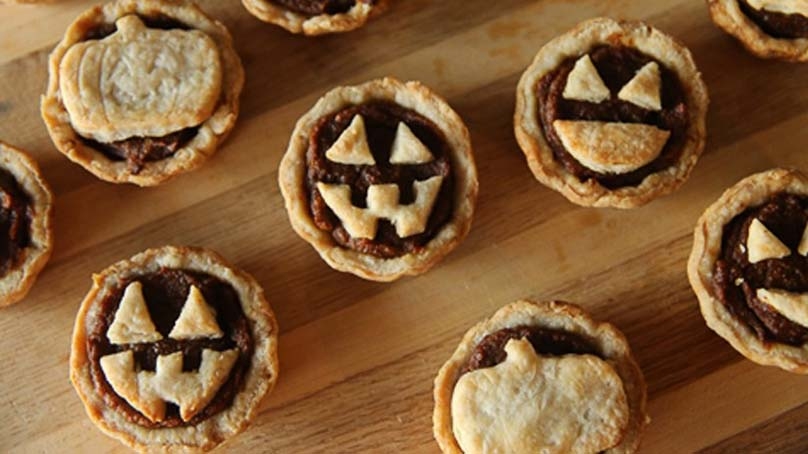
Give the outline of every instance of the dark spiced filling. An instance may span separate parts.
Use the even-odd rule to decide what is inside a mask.
[[[746,323],[755,333],[760,340],[795,345],[801,345],[808,341],[808,329],[787,319],[759,300],[755,294],[758,288],[783,290],[798,293],[808,293],[808,259],[796,252],[808,219],[808,198],[780,192],[762,205],[750,208],[734,218],[724,229],[721,254],[716,263],[714,286],[720,300],[734,316]],[[749,227],[754,219],[758,219],[782,242],[792,251],[790,255],[782,258],[764,260],[753,264],[749,262],[746,244]]]
[[[787,14],[756,9],[749,4],[746,0],[738,0],[739,6],[742,12],[767,34],[775,38],[790,39],[808,38],[808,17],[797,13],[791,14]]]
[[[126,161],[128,171],[135,175],[141,172],[146,163],[159,161],[172,156],[191,141],[196,135],[199,127],[191,127],[160,137],[134,137],[119,141],[108,143],[103,143],[79,135],[80,140],[87,146],[96,150],[105,155],[109,159],[115,161]],[[188,30],[192,28],[176,19],[165,15],[159,14],[151,16],[138,16],[148,28],[167,30],[175,29]],[[104,23],[92,28],[85,35],[82,41],[103,39],[117,31],[115,23]]]
[[[474,370],[493,367],[505,361],[506,357],[505,346],[510,339],[527,339],[538,355],[551,356],[562,356],[570,354],[588,354],[603,357],[592,341],[578,334],[565,331],[534,326],[521,325],[516,327],[503,329],[486,336],[478,343],[465,366],[461,371],[461,375]]]
[[[324,14],[331,15],[345,13],[349,11],[358,1],[364,3],[373,3],[369,0],[280,0],[272,0],[273,2],[282,6],[292,11],[306,15],[315,16]]]
[[[321,118],[312,130],[306,156],[307,164],[307,177],[306,182],[312,218],[319,229],[330,232],[335,242],[343,247],[382,258],[391,258],[422,250],[450,219],[453,213],[453,200],[454,186],[449,145],[440,129],[431,121],[412,110],[387,102],[380,101],[349,107],[335,114]],[[331,184],[345,184],[351,186],[353,206],[365,208],[367,192],[370,185],[397,184],[400,191],[400,204],[405,205],[414,202],[413,182],[426,180],[435,176],[443,176],[444,180],[423,233],[403,238],[398,236],[394,227],[388,220],[380,219],[376,236],[372,239],[351,238],[339,219],[327,205],[316,187],[317,182]],[[326,158],[325,154],[351,122],[355,115],[362,115],[366,127],[368,143],[377,165],[346,165],[333,162]],[[435,159],[429,163],[413,165],[389,164],[391,148],[399,122],[404,122],[430,151]]]
[[[4,276],[13,268],[19,265],[23,256],[23,252],[30,244],[30,232],[33,210],[30,198],[13,175],[4,169],[0,169],[0,277]]]
[[[610,99],[600,103],[564,99],[563,95],[568,76],[579,57],[568,58],[558,68],[543,77],[537,84],[538,114],[544,135],[553,152],[554,157],[571,173],[583,181],[594,180],[609,189],[638,185],[649,175],[676,165],[687,141],[688,111],[685,92],[677,75],[660,62],[635,49],[622,46],[601,46],[590,51],[589,55],[600,76],[612,94]],[[648,124],[670,132],[670,136],[662,151],[655,160],[636,170],[621,174],[608,174],[597,172],[582,165],[566,149],[553,126],[554,120],[573,120]],[[643,66],[655,60],[660,67],[662,110],[653,111],[619,99],[617,95],[622,87],[630,81]]]
[[[230,285],[208,274],[184,270],[164,268],[157,272],[124,280],[100,302],[97,320],[88,320],[87,352],[90,359],[90,372],[95,385],[107,405],[123,414],[131,422],[149,428],[162,428],[195,425],[226,409],[231,405],[236,394],[242,389],[253,351],[253,341],[249,322],[244,313],[236,290]],[[116,394],[106,379],[99,362],[102,357],[128,350],[133,351],[136,365],[140,370],[155,371],[157,356],[179,352],[183,353],[183,371],[198,371],[203,348],[221,351],[237,348],[239,355],[227,381],[223,384],[209,405],[187,422],[182,420],[177,405],[168,402],[165,419],[160,422],[152,422]],[[112,323],[125,289],[133,281],[140,282],[151,319],[164,339],[157,342],[117,345],[111,344],[106,334],[109,327]],[[175,340],[168,337],[188,295],[191,285],[196,286],[202,293],[207,303],[214,309],[219,326],[224,333],[223,338],[209,339]]]

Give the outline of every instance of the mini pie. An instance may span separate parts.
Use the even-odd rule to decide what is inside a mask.
[[[460,118],[445,101],[418,82],[402,83],[390,77],[351,87],[339,87],[327,93],[298,122],[280,166],[279,180],[292,226],[296,232],[313,246],[331,267],[371,280],[390,281],[402,276],[423,273],[456,247],[469,231],[478,189],[477,177],[468,131]]]
[[[63,39],[51,54],[49,86],[41,102],[42,115],[55,146],[69,158],[103,180],[118,183],[126,182],[144,186],[157,185],[174,176],[195,169],[211,156],[233,127],[237,117],[244,74],[229,33],[222,24],[212,19],[191,2],[163,0],[118,0],[87,10],[69,27]]]
[[[53,245],[53,195],[36,162],[26,153],[0,141],[0,307],[10,305],[23,299],[35,282],[39,273],[49,260]]]
[[[209,450],[243,430],[257,412],[259,403],[275,384],[278,374],[277,344],[278,330],[274,315],[260,287],[252,277],[228,264],[219,255],[204,249],[167,246],[146,251],[112,266],[93,277],[93,286],[80,307],[74,328],[70,364],[70,376],[90,418],[107,434],[140,451],[171,450]]]
[[[792,372],[807,374],[808,367],[808,177],[795,170],[774,169],[747,177],[729,189],[704,212],[695,229],[694,242],[688,265],[689,280],[698,298],[702,314],[708,326],[730,343],[733,347],[752,361],[765,365],[773,365]]]
[[[619,22],[603,17],[583,23],[546,44],[522,76],[518,86],[514,124],[516,137],[536,178],[545,185],[560,192],[572,202],[586,206],[628,208],[640,206],[679,187],[688,177],[703,149],[706,135],[705,120],[708,103],[707,91],[689,51],[665,33],[639,22]]]
[[[808,1],[804,0],[707,0],[713,21],[726,32],[738,39],[752,54],[762,58],[773,58],[796,62],[808,62]]]
[[[302,33],[310,36],[349,31],[362,27],[372,17],[384,11],[390,0],[242,0],[243,4],[250,13],[261,20],[280,26],[292,33]]]
[[[435,381],[434,435],[443,452],[472,454],[477,453],[633,453],[638,448],[641,434],[646,423],[646,388],[642,374],[631,354],[627,341],[620,331],[611,324],[596,322],[578,306],[561,302],[544,302],[518,301],[500,309],[489,319],[478,324],[468,331],[450,359],[442,367]]]

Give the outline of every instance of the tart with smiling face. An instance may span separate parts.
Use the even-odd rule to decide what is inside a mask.
[[[384,11],[390,0],[242,0],[243,5],[252,14],[261,20],[280,26],[292,33],[301,33],[310,36],[350,31],[362,26],[372,17]]]
[[[222,24],[210,18],[191,2],[160,0],[117,0],[94,8],[81,15],[68,29],[63,39],[50,56],[50,78],[47,92],[41,102],[42,115],[54,144],[66,156],[103,180],[119,183],[127,182],[143,186],[157,185],[172,177],[197,168],[213,154],[235,124],[244,77],[242,66],[232,44],[230,34]]]
[[[758,57],[767,58],[775,58],[788,61],[799,62],[808,61],[808,0],[707,0],[714,23],[741,42],[747,50]]]
[[[519,301],[502,308],[489,319],[480,323],[468,331],[450,359],[444,364],[435,380],[433,425],[435,437],[443,452],[452,454],[499,453],[521,454],[536,453],[633,453],[638,448],[641,434],[646,423],[646,389],[642,374],[632,356],[625,337],[612,325],[595,321],[579,307],[568,303]]]
[[[638,206],[678,188],[688,177],[702,152],[706,136],[705,119],[708,102],[706,88],[688,50],[660,31],[641,23],[622,22],[601,18],[586,22],[546,44],[523,75],[518,86],[514,125],[516,137],[536,178],[574,202],[586,206],[629,208]]]
[[[694,242],[688,265],[689,280],[698,298],[702,314],[709,327],[732,344],[734,348],[756,363],[776,366],[792,372],[808,374],[808,235],[808,177],[794,170],[775,169],[747,177],[728,190],[704,212],[695,229]]]

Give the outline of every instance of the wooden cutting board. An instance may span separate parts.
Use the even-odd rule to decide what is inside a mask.
[[[0,6],[0,138],[34,152],[57,195],[55,255],[25,302],[0,311],[0,452],[126,452],[120,445],[93,428],[68,380],[69,342],[76,309],[90,285],[90,274],[144,249],[168,243],[212,247],[254,275],[264,287],[280,322],[281,379],[251,427],[222,451],[291,453],[436,452],[431,426],[433,377],[469,327],[505,304],[521,297],[556,298],[580,303],[598,318],[613,322],[626,333],[647,380],[651,421],[641,452],[806,452],[808,446],[808,378],[752,364],[705,327],[684,269],[696,218],[724,189],[746,175],[775,166],[808,167],[808,66],[757,60],[711,24],[704,2],[692,0],[630,1],[398,0],[389,12],[365,28],[348,34],[311,39],[292,35],[250,17],[237,1],[203,1],[201,6],[230,27],[247,72],[240,121],[227,143],[202,169],[154,189],[103,183],[57,153],[40,119],[38,105],[47,80],[46,57],[70,21],[93,1],[69,0],[47,7]],[[387,75],[422,81],[446,97],[470,127],[479,169],[481,190],[474,227],[466,241],[439,266],[424,276],[387,284],[370,283],[332,270],[289,227],[277,183],[277,168],[296,119],[328,88]],[[681,39],[693,52],[711,92],[708,147],[689,182],[678,192],[638,210],[580,209],[534,180],[512,135],[514,92],[518,77],[544,42],[581,21],[599,15],[645,20]]]

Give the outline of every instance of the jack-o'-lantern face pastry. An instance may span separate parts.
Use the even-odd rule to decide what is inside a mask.
[[[250,276],[232,267],[216,254],[202,249],[166,247],[147,251],[111,267],[94,277],[94,284],[79,310],[74,331],[71,358],[71,378],[92,420],[108,434],[139,450],[211,449],[244,429],[255,414],[262,398],[273,387],[278,375],[277,346],[278,327],[262,290]]]
[[[404,275],[424,272],[457,245],[469,230],[477,192],[477,177],[467,130],[462,121],[443,100],[419,83],[404,83],[388,78],[353,87],[341,87],[329,92],[298,122],[281,165],[279,179],[292,225],[298,234],[312,244],[332,267],[372,280],[389,281]]]
[[[635,207],[674,190],[686,180],[702,151],[705,138],[705,118],[708,101],[705,87],[688,51],[662,32],[640,23],[618,22],[608,19],[594,19],[551,41],[543,47],[521,78],[517,92],[515,134],[536,178],[574,202],[586,206]]]
[[[624,336],[611,324],[594,322],[582,309],[567,303],[518,301],[502,308],[489,319],[469,330],[452,356],[441,369],[435,381],[434,435],[443,452],[455,454],[494,453],[632,453],[638,448],[641,433],[646,423],[646,390],[642,374],[632,356]]]
[[[72,24],[50,58],[50,79],[47,93],[42,100],[42,114],[56,147],[69,158],[103,180],[119,183],[126,182],[144,186],[157,185],[174,176],[197,168],[213,154],[235,124],[244,77],[240,61],[232,45],[230,35],[223,25],[207,16],[191,2],[117,0],[87,11]]]
[[[714,23],[741,42],[748,51],[761,58],[773,58],[795,62],[808,62],[808,1],[804,0],[707,0]]]
[[[699,299],[701,311],[709,327],[730,342],[734,348],[756,363],[774,365],[793,372],[808,373],[808,238],[808,178],[795,170],[776,169],[750,176],[729,189],[703,214],[696,228],[693,248],[688,267],[690,282]]]
[[[36,280],[39,273],[49,260],[53,245],[53,195],[33,158],[23,151],[0,141],[0,307],[22,301]]]
[[[242,0],[243,4],[248,11],[260,20],[280,26],[292,33],[300,33],[311,36],[350,31],[363,26],[368,20],[384,11],[391,0]]]

